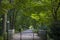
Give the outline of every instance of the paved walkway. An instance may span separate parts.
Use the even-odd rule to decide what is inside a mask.
[[[22,40],[20,39],[25,40],[40,40],[40,36],[39,38],[36,33],[33,33],[31,29],[29,29],[24,31],[20,34],[21,33],[16,33],[13,38],[15,40]],[[33,34],[34,34],[34,35],[33,36]]]

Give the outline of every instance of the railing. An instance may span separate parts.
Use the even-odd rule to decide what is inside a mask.
[[[34,36],[35,32],[23,32],[24,34],[28,33],[27,34],[31,33],[33,36],[34,37],[30,40],[41,40],[39,39],[43,40],[47,40],[47,31],[44,30],[42,31],[37,32],[37,36],[41,38],[37,39],[34,38],[35,34]],[[22,33],[20,33],[20,40],[22,40]]]
[[[21,32],[20,30],[20,35],[18,36],[20,36],[19,40],[30,40],[30,39],[33,40],[47,40],[47,31],[43,30],[38,31],[37,33],[33,32]],[[30,38],[24,39],[23,38],[23,33],[25,37],[26,36],[28,36],[26,34],[30,35],[32,37],[29,39]],[[9,35],[11,36],[9,36],[10,38],[8,39],[12,39],[11,38],[13,34],[11,35],[11,31]],[[35,36],[38,36],[40,38],[38,39],[39,38],[35,39]],[[38,35],[35,35],[36,34]],[[14,40],[14,39],[13,38],[13,40]]]
[[[31,33],[32,36],[32,40],[34,40],[34,32],[23,32],[22,34],[20,31],[20,40],[23,40],[22,37],[23,34],[30,34]]]

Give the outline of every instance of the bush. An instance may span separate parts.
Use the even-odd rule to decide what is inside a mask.
[[[51,28],[50,27],[51,31],[50,34],[49,34],[51,38],[53,38],[55,40],[60,40],[60,21],[55,21],[57,22],[52,23]]]

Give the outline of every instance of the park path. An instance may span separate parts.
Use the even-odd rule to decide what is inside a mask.
[[[20,40],[20,38],[23,40],[40,40],[40,36],[39,38],[36,33],[32,33],[34,32],[30,29],[29,29],[27,30],[26,30],[22,32],[21,31],[21,35],[20,33],[16,33],[13,37],[13,40]],[[34,34],[34,35],[33,36],[33,34]]]

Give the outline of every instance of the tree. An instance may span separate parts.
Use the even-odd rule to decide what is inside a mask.
[[[59,13],[58,13],[60,9],[59,10],[60,6],[60,1],[58,0],[53,0],[55,1],[51,1],[53,2],[52,6],[52,10],[53,22],[50,29],[51,29],[51,34],[50,34],[53,39],[56,40],[60,40],[59,36],[60,38],[59,34],[60,36],[59,30],[60,32],[60,26],[59,28],[60,24],[60,21],[58,17],[58,15],[60,15]]]
[[[48,11],[45,8],[47,7],[47,8],[50,8],[47,5],[49,5],[50,2],[47,5],[44,4],[47,3],[46,1],[45,2],[41,0],[42,1],[36,0],[35,2],[34,0],[29,0],[28,2],[27,0],[22,1],[22,0],[17,2],[15,6],[18,7],[16,9],[20,10],[20,13],[18,15],[20,14],[20,15],[25,15],[25,16],[31,17],[33,20],[34,18],[31,17],[31,16],[33,16],[32,14],[36,14],[38,17],[37,18],[35,18],[36,21],[38,20],[38,21],[40,21],[39,19],[40,19],[39,16],[40,16],[40,11],[42,15],[43,12]],[[42,2],[42,5],[39,3]],[[17,4],[18,6],[16,6]],[[42,9],[41,11],[40,9]],[[20,4],[21,4],[21,5]],[[37,15],[38,14],[38,15]],[[38,19],[37,18],[38,18]]]

